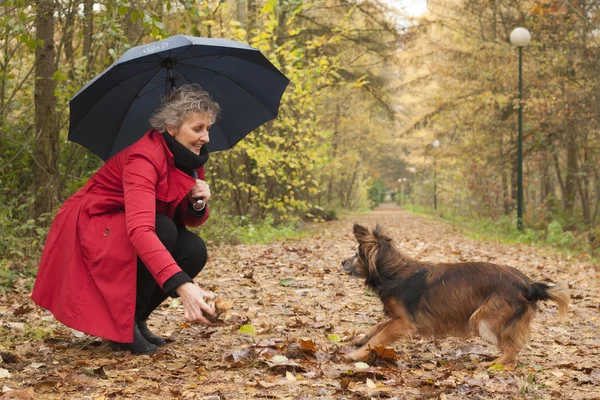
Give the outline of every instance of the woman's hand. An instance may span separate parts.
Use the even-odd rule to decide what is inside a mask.
[[[205,299],[215,299],[215,294],[211,292],[201,289],[196,283],[187,282],[180,286],[176,290],[177,294],[180,296],[184,306],[184,311],[185,319],[190,322],[195,322],[207,325],[211,325],[211,323],[204,315],[205,313],[215,318],[216,318],[216,313],[210,306],[206,304]]]
[[[195,184],[188,194],[189,201],[193,204],[197,199],[202,198],[206,203],[210,199],[211,195],[209,187],[207,183],[203,180],[197,179]]]

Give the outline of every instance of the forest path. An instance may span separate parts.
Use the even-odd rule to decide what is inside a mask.
[[[546,249],[471,239],[450,224],[408,213],[393,205],[383,205],[373,212],[316,225],[313,237],[260,245],[211,246],[209,262],[197,281],[235,304],[224,316],[225,326],[206,327],[184,323],[182,306],[176,301],[166,301],[148,321],[155,332],[174,340],[153,356],[130,357],[126,352],[112,352],[105,341],[72,331],[32,304],[25,286],[0,298],[0,386],[5,394],[0,399],[212,399],[357,399],[361,398],[436,399],[501,399],[524,398],[553,399],[600,399],[600,357],[598,267],[582,259],[569,258]],[[466,339],[449,338],[435,342],[417,337],[394,344],[392,351],[361,364],[343,362],[342,355],[350,350],[349,340],[383,318],[380,300],[365,289],[362,282],[343,273],[340,262],[355,253],[352,225],[357,222],[371,228],[378,222],[405,253],[419,260],[435,262],[484,261],[515,266],[535,280],[561,283],[570,287],[571,303],[566,324],[557,322],[554,304],[542,304],[533,324],[531,341],[519,354],[517,367],[487,370],[480,364],[497,356],[498,350],[477,338]]]

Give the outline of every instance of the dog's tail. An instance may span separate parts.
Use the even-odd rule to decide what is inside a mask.
[[[534,282],[530,288],[530,292],[528,295],[528,300],[536,302],[539,301],[550,300],[554,302],[558,305],[558,318],[563,321],[566,316],[570,297],[569,296],[568,290],[559,285],[555,285],[551,286],[542,282]]]

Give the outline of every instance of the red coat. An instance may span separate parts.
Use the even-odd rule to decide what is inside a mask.
[[[198,226],[208,218],[208,208],[202,219],[186,212],[189,202],[186,197],[196,180],[175,167],[173,156],[160,132],[150,130],[144,137],[107,161],[89,180],[86,184],[63,204],[51,226],[42,255],[32,297],[37,304],[51,311],[59,321],[77,330],[118,342],[132,342],[136,295],[136,279],[137,255],[143,261],[161,287],[172,276],[181,270],[155,234],[155,221],[157,212],[174,218],[176,208],[181,210],[176,221],[179,225]],[[197,169],[199,179],[204,179],[204,168]]]

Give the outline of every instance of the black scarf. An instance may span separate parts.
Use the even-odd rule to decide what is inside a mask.
[[[167,146],[174,156],[174,162],[176,167],[190,176],[194,176],[194,170],[199,168],[205,164],[208,159],[209,155],[207,147],[204,145],[201,147],[199,156],[179,142],[168,133],[166,132],[161,132],[166,142]]]

